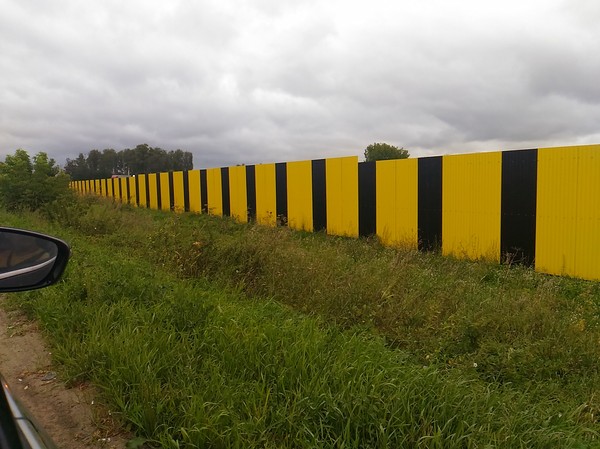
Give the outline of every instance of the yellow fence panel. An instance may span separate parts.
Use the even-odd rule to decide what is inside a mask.
[[[442,170],[442,254],[463,258],[500,261],[501,193],[502,171],[502,152],[444,156]]]
[[[184,180],[184,176],[183,171],[174,171],[173,174],[173,179],[174,201],[174,211],[180,213],[185,211],[185,203]]]
[[[114,198],[115,200],[120,202],[121,200],[121,186],[120,179],[118,178],[114,178],[113,181],[113,185],[114,193],[113,191]]]
[[[169,176],[169,172],[160,173],[160,184],[161,206],[161,210],[170,210],[170,195]]]
[[[400,160],[376,161],[376,234],[385,245],[406,247],[417,249],[418,243],[418,159],[413,159]]]
[[[537,270],[551,274],[575,276],[590,279],[600,279],[600,179],[600,144],[595,146],[546,148],[538,150],[538,173],[536,239],[536,256],[535,265]]]
[[[200,181],[200,170],[188,170],[189,192],[189,206],[191,212],[199,213],[202,211],[201,204]]]
[[[212,215],[222,216],[223,212],[222,197],[222,187],[221,168],[213,168],[211,169],[207,169],[207,191],[208,213]]]
[[[288,226],[293,229],[308,231],[313,231],[312,189],[312,161],[301,161],[297,162],[287,162],[287,191],[288,213]]]
[[[114,197],[114,192],[112,179],[108,179],[106,180],[107,184],[107,197],[112,198]]]
[[[148,177],[149,199],[150,203],[149,205],[151,209],[158,209],[158,200],[157,173],[151,173],[147,175]]]
[[[327,234],[354,237],[358,237],[358,157],[345,157],[343,158],[336,158],[326,159],[326,198],[327,220]]]
[[[579,148],[577,204],[576,250],[575,271],[576,276],[588,279],[600,280],[600,145],[592,145]]]
[[[248,221],[247,189],[246,184],[246,166],[235,166],[229,168],[230,207],[230,215],[238,221],[244,223]]]
[[[146,188],[147,179],[147,175],[143,174],[139,175],[137,175],[138,179],[139,197],[139,206],[142,207],[147,207]]]
[[[384,245],[393,245],[398,243],[396,233],[396,204],[397,200],[396,185],[396,161],[392,160],[386,161],[376,161],[376,234]]]
[[[538,150],[537,197],[536,232],[536,246],[535,263],[536,269],[547,273],[561,275],[575,275],[575,267],[577,192],[578,159],[576,150],[572,147],[563,148],[547,148]]]
[[[134,176],[127,178],[129,185],[129,203],[134,205],[137,204],[137,200],[136,183],[135,184],[136,179]]]
[[[119,179],[120,183],[120,189],[122,193],[122,197],[121,202],[125,204],[126,204],[128,200],[127,193],[128,178],[121,178]]]
[[[257,223],[275,227],[277,222],[276,205],[276,185],[275,164],[261,164],[255,166],[256,200],[256,207]]]

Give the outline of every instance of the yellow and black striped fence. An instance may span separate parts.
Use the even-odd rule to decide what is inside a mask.
[[[315,231],[325,230],[328,234],[355,237],[376,234],[385,244],[406,246],[427,250],[441,249],[443,254],[463,258],[532,264],[539,272],[600,280],[600,145],[505,151],[359,163],[357,157],[350,157],[145,174],[131,177],[71,182],[71,186],[79,192],[97,194],[142,207],[180,212],[186,211],[232,217],[241,222],[254,221],[267,226],[286,225],[296,230]]]

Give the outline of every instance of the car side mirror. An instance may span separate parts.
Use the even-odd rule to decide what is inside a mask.
[[[34,232],[17,229],[0,227],[0,292],[14,292],[42,288],[57,283],[65,268],[70,254],[70,248],[64,241],[45,235]]]

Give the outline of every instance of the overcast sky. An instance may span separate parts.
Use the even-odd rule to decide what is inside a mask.
[[[112,148],[119,150],[143,143],[168,150],[181,149],[193,152],[195,168],[352,155],[360,155],[368,144],[381,141],[407,148],[413,156],[590,143],[600,143],[600,0],[467,0],[459,1],[437,0],[126,0],[0,0],[0,158],[21,147],[33,154],[44,150],[60,164],[92,149]]]

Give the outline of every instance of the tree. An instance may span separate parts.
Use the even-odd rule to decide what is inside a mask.
[[[28,204],[31,196],[30,187],[30,180],[33,168],[29,155],[25,150],[17,149],[14,155],[7,155],[4,162],[0,164],[0,193],[3,206],[10,210],[17,209],[19,204],[23,203]]]
[[[68,187],[69,177],[60,172],[53,159],[49,158],[46,153],[41,152],[34,156],[32,162],[26,150],[18,149],[14,155],[8,155],[3,163],[0,163],[0,204],[8,210],[36,210],[58,199],[71,193]]]
[[[82,179],[97,179],[110,178],[112,174],[116,174],[119,159],[117,151],[109,148],[102,151],[99,163],[99,167],[98,172],[87,178],[79,178]]]
[[[88,168],[86,159],[83,153],[79,153],[78,157],[73,160],[67,158],[67,161],[65,167],[65,172],[69,174],[72,179],[76,180],[85,179],[89,179],[90,173]]]
[[[364,151],[365,161],[368,162],[380,160],[405,159],[410,156],[409,152],[403,148],[399,148],[395,146],[385,143],[373,143],[368,146]]]
[[[170,161],[170,165],[173,170],[189,170],[193,169],[192,154],[189,152],[185,152],[180,149],[176,149],[178,150],[168,152],[168,154]]]

